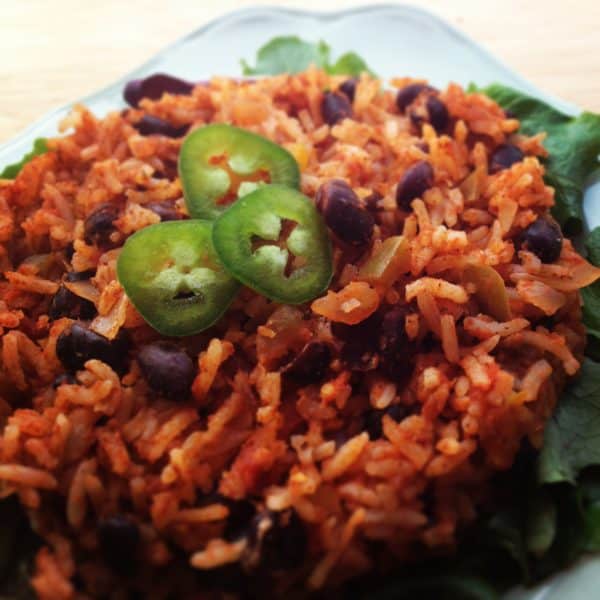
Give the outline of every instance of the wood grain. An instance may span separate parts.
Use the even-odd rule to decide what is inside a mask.
[[[218,2],[181,0],[158,2],[154,0],[21,0],[15,1],[1,0],[0,54],[3,58],[0,70],[0,143],[9,139],[20,130],[49,110],[97,90],[133,68],[173,41],[220,14],[257,3],[250,0],[222,0]],[[590,110],[600,111],[600,3],[596,0],[572,0],[568,2],[541,0],[422,0],[419,5],[432,10],[464,31],[541,88]],[[313,0],[291,1],[279,0],[278,5],[323,10],[352,6],[359,3],[345,0]]]

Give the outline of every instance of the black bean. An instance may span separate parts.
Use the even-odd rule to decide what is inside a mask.
[[[433,169],[429,163],[425,161],[419,161],[408,168],[402,177],[397,187],[396,194],[396,200],[399,207],[407,211],[411,210],[410,204],[416,198],[422,197],[425,191],[434,185],[434,173]]]
[[[70,262],[72,259],[75,251],[73,242],[69,242],[65,248],[64,251],[66,260]]]
[[[342,446],[352,437],[350,433],[343,429],[342,430],[336,431],[329,439],[335,442],[336,449],[338,449]]]
[[[379,343],[379,353],[380,359],[379,366],[382,372],[391,379],[397,382],[404,382],[412,372],[415,350],[415,343],[407,337],[405,326],[405,319],[407,312],[405,307],[397,306],[386,313],[383,318]]]
[[[373,234],[374,220],[372,215],[361,207],[359,199],[349,185],[342,180],[330,180],[322,185],[319,189],[316,196],[316,203],[317,207],[323,215],[327,225],[341,241],[353,246],[363,246],[369,242]]]
[[[317,382],[323,378],[328,368],[332,355],[330,346],[326,343],[318,341],[311,341],[305,345],[303,349],[297,354],[291,362],[282,369],[282,372],[293,379],[303,383],[310,383]]]
[[[376,368],[376,356],[378,348],[380,331],[382,320],[382,316],[380,312],[376,312],[363,321],[355,325],[348,325],[340,323],[332,323],[331,326],[333,335],[344,343],[340,353],[340,357],[346,368],[355,371],[363,372],[372,370]]]
[[[404,112],[407,107],[424,91],[432,90],[431,87],[421,83],[414,83],[398,90],[396,98],[396,105],[401,112]]]
[[[65,316],[74,319],[90,320],[93,319],[97,312],[94,304],[90,301],[75,294],[62,284],[52,300],[48,311],[48,315],[51,320],[55,320]]]
[[[62,332],[56,342],[56,355],[67,371],[73,372],[82,368],[87,360],[97,359],[109,365],[119,374],[126,372],[128,365],[128,354],[129,344],[125,333],[120,333],[115,339],[111,340],[88,329],[78,323],[74,323],[71,327]]]
[[[70,271],[65,275],[65,279],[69,282],[75,282],[88,280],[94,276],[96,272],[94,268],[82,271]]]
[[[351,104],[348,98],[344,94],[336,92],[325,92],[321,104],[321,110],[322,116],[325,122],[330,125],[333,125],[346,118],[352,118],[353,114]]]
[[[385,415],[391,417],[394,421],[399,422],[410,413],[406,405],[398,404],[394,404],[385,409],[381,410],[373,409],[366,413],[364,421],[364,429],[369,435],[370,440],[376,440],[381,438],[383,433],[383,427],[382,420]]]
[[[370,410],[365,414],[363,428],[368,434],[371,441],[377,440],[381,438],[383,433],[382,426],[382,422],[384,411],[382,410]]]
[[[339,86],[339,90],[346,95],[350,102],[353,102],[355,96],[356,88],[358,82],[358,78],[350,78],[345,81]]]
[[[159,202],[151,203],[144,205],[145,208],[150,210],[157,214],[160,217],[161,221],[167,221],[180,220],[182,216],[175,207],[172,202],[164,201],[166,202]]]
[[[354,325],[349,325],[337,322],[332,322],[331,325],[332,332],[335,337],[344,342],[355,342],[359,343],[368,349],[373,349],[377,348],[379,331],[382,321],[382,316],[380,312],[375,312],[366,319]]]
[[[150,387],[154,390],[168,398],[185,400],[189,395],[191,386],[196,374],[196,369],[193,362],[184,350],[179,349],[176,345],[169,342],[157,342],[143,346],[139,351],[137,359],[143,374]]]
[[[409,117],[412,124],[415,128],[420,131],[423,124],[426,120],[427,114],[424,108],[419,107],[416,109],[411,109],[409,112]]]
[[[176,138],[182,137],[189,130],[189,125],[185,125],[177,127],[160,118],[150,115],[144,115],[140,120],[133,125],[135,129],[137,129],[139,133],[145,136],[154,135],[162,135],[167,137]]]
[[[86,243],[95,245],[100,248],[107,249],[117,246],[118,242],[113,239],[113,235],[116,231],[114,223],[119,217],[119,209],[116,205],[110,204],[101,204],[85,219],[84,226],[84,236]]]
[[[124,515],[116,515],[101,520],[98,525],[98,539],[101,554],[105,561],[112,569],[121,574],[130,574],[135,566],[137,552],[140,546],[141,538],[138,525],[130,518]]]
[[[371,194],[364,198],[364,202],[365,206],[369,211],[376,212],[379,208],[379,201],[383,199],[383,197],[378,191],[373,191]]]
[[[526,228],[521,236],[521,247],[532,252],[544,263],[551,263],[556,261],[560,256],[562,250],[563,236],[560,227],[556,221],[549,217],[540,217]]]
[[[124,98],[130,106],[137,107],[142,98],[156,99],[160,99],[164,93],[184,95],[189,95],[194,88],[194,84],[184,80],[165,74],[158,73],[143,79],[138,79],[128,82],[124,90]]]
[[[260,593],[255,592],[252,588],[255,584],[255,579],[245,572],[240,562],[235,562],[205,570],[194,569],[193,571],[196,584],[204,593],[200,598],[222,598],[231,596],[246,600],[254,600],[263,597]],[[190,596],[178,596],[171,593],[166,597],[171,600]],[[214,594],[208,595],[205,591],[211,590]]]
[[[229,513],[223,535],[226,540],[230,541],[234,541],[249,533],[251,526],[252,520],[256,513],[256,508],[252,503],[246,500],[237,500],[223,499],[229,510]]]
[[[490,173],[494,174],[509,168],[514,164],[522,161],[524,157],[524,154],[521,149],[514,145],[508,144],[502,144],[496,148],[491,157],[489,168]]]
[[[302,520],[294,510],[292,509],[282,512],[265,511],[258,514],[253,521],[253,526],[249,540],[250,546],[255,548],[260,554],[260,564],[271,570],[278,570],[291,569],[304,563],[307,546],[307,534]]]
[[[446,106],[440,99],[432,95],[427,98],[425,106],[426,106],[428,114],[428,119],[435,130],[439,133],[445,129],[449,121],[449,114]]]
[[[62,374],[56,377],[52,385],[53,389],[56,389],[63,384],[72,385],[78,382],[72,374],[66,373],[67,374]]]

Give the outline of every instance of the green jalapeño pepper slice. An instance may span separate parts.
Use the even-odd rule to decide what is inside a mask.
[[[225,124],[211,124],[196,130],[186,137],[181,148],[178,166],[187,207],[190,214],[193,218],[215,219],[236,199],[254,190],[263,183],[280,184],[295,188],[299,187],[300,175],[298,165],[292,155],[283,148],[260,136],[245,130]]]
[[[328,287],[332,274],[332,256],[330,239],[324,222],[310,200],[297,190],[277,185],[266,185],[236,201],[213,225],[213,242],[216,250],[223,263],[233,276],[249,287],[275,301],[288,304],[301,304],[319,295]]]
[[[117,261],[117,276],[128,297],[145,320],[161,334],[171,336],[182,336],[194,334],[212,325],[225,311],[235,296],[239,285],[223,268],[212,244],[211,236],[212,224],[206,221],[188,220],[166,222],[152,225],[138,231],[127,240]]]

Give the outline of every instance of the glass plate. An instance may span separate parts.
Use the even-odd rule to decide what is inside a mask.
[[[452,81],[465,85],[474,82],[480,85],[497,82],[509,85],[541,99],[569,114],[579,114],[579,108],[542,91],[510,69],[486,50],[433,14],[416,7],[396,5],[372,5],[336,12],[320,13],[271,7],[258,7],[233,12],[211,22],[170,46],[141,66],[101,91],[79,100],[99,116],[123,107],[122,90],[127,81],[160,71],[192,80],[207,79],[214,75],[241,76],[240,58],[253,59],[258,48],[274,36],[293,34],[312,40],[322,39],[328,42],[337,56],[349,50],[357,51],[382,78],[404,75],[428,79],[432,84],[441,87]],[[600,581],[600,559],[588,558],[538,588],[525,590],[517,589],[507,595],[507,600],[587,600],[598,597],[597,588]],[[12,140],[0,147],[0,166],[17,161],[30,149],[35,138],[56,135],[59,121],[70,111],[71,105],[55,110],[33,124]],[[586,189],[584,209],[589,228],[600,225],[600,182]]]

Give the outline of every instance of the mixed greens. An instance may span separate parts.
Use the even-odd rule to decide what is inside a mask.
[[[498,488],[508,493],[466,533],[455,556],[401,569],[386,581],[357,581],[346,590],[347,597],[408,598],[450,598],[490,600],[513,585],[534,583],[578,559],[584,552],[600,551],[600,362],[600,292],[600,281],[583,290],[584,318],[590,341],[580,375],[566,389],[545,432],[545,444],[540,454],[525,446],[510,472],[498,475]],[[194,218],[217,219],[216,225],[198,220],[168,224],[176,233],[155,226],[132,236],[125,247],[119,267],[121,281],[135,303],[141,295],[132,282],[139,274],[130,272],[132,263],[145,263],[136,256],[146,235],[155,237],[168,271],[179,240],[197,232],[215,246],[216,254],[197,252],[178,261],[175,275],[168,281],[183,302],[189,301],[188,271],[198,268],[212,280],[221,281],[208,301],[223,310],[234,295],[238,285],[224,273],[221,263],[238,279],[274,298],[293,303],[294,299],[280,294],[284,289],[280,283],[288,257],[280,247],[269,245],[257,255],[276,254],[269,267],[277,266],[276,277],[265,276],[265,266],[257,263],[251,242],[259,232],[264,240],[278,239],[285,219],[300,223],[298,245],[313,252],[328,258],[330,252],[318,214],[306,213],[306,203],[298,190],[298,170],[284,151],[270,149],[269,142],[257,136],[248,137],[249,147],[265,153],[260,167],[268,171],[268,183],[283,183],[288,188],[270,187],[261,179],[241,183],[241,200],[228,207],[218,203],[225,190],[219,182],[224,175],[257,173],[257,165],[248,166],[246,152],[239,163],[210,163],[199,158],[209,126],[189,136],[184,145],[190,147],[189,157],[182,152],[180,167],[189,210]],[[569,236],[582,230],[582,199],[584,184],[600,170],[600,115],[584,113],[576,117],[567,116],[543,102],[497,83],[481,90],[521,121],[522,133],[548,132],[544,143],[550,154],[546,162],[546,181],[556,189],[555,215]],[[244,75],[270,75],[299,72],[314,64],[333,74],[359,75],[363,71],[371,72],[363,59],[351,51],[332,63],[330,47],[323,42],[311,43],[295,37],[277,37],[259,49],[254,67],[242,60]],[[22,534],[23,521],[14,498],[0,501],[0,521],[4,524],[0,550],[0,599],[25,589],[21,578],[36,546],[35,536]],[[314,286],[299,290],[295,298],[299,301],[315,296],[327,286],[331,272],[323,261],[312,262],[310,251],[307,256],[314,275]],[[0,178],[14,178],[29,159],[48,150],[44,140],[36,140],[33,151],[0,173]],[[223,154],[242,143],[249,134],[225,126],[219,138]],[[600,227],[589,234],[586,244],[589,261],[600,266]],[[158,330],[173,333],[172,327],[137,303],[138,309]],[[282,205],[297,206],[299,213],[288,214]],[[257,231],[247,229],[251,221],[257,220]],[[199,163],[204,163],[199,175],[194,173]],[[216,313],[206,316],[204,326]],[[265,288],[275,284],[275,292]]]

